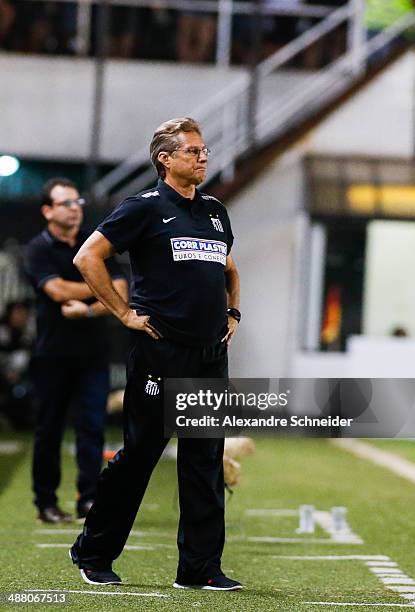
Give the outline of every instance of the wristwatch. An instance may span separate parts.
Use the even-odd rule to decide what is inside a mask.
[[[228,308],[227,311],[227,315],[232,317],[233,318],[239,323],[241,319],[241,313],[238,309],[234,308]]]

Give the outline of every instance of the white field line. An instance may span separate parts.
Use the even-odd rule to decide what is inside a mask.
[[[381,581],[386,585],[392,584],[399,585],[415,585],[415,580],[406,576],[406,575],[402,573],[399,577],[389,577],[381,578]]]
[[[121,596],[131,596],[150,597],[165,598],[169,598],[169,595],[157,593],[147,593],[131,592],[109,591],[111,592],[97,590],[91,591],[80,590],[58,589],[23,589],[27,592],[39,592],[44,593],[48,592],[53,593],[63,593],[86,594],[98,595]]]
[[[12,440],[5,440],[1,442],[0,443],[0,454],[5,455],[11,455],[15,454],[21,450],[22,446],[20,442]]]
[[[379,449],[366,443],[353,439],[344,439],[332,439],[331,442],[337,446],[361,458],[366,459],[375,464],[381,466],[394,473],[408,480],[415,484],[415,463],[403,458],[397,456],[393,453]]]
[[[265,536],[254,536],[246,538],[244,537],[240,538],[248,540],[246,541],[261,543],[281,543],[304,544],[328,544],[332,545],[345,544],[362,544],[362,541],[351,541],[349,540],[343,541],[339,539],[325,538],[288,538]],[[239,536],[235,536],[236,539]],[[230,539],[228,537],[228,542]]]
[[[54,543],[37,543],[34,545],[38,548],[44,549],[49,548],[67,548],[71,545],[70,544]]]
[[[136,550],[134,551],[142,550],[147,551],[154,550],[158,548],[170,548],[168,549],[177,548],[172,544],[152,543],[154,544],[132,545],[127,544],[124,546],[124,550]],[[67,548],[71,545],[66,543],[60,543],[36,543],[35,546],[42,549],[53,548]]]
[[[77,535],[81,533],[82,529],[78,528],[80,529],[37,529],[33,530],[34,535],[35,534],[44,535],[55,535],[53,534],[60,535]]]
[[[402,574],[402,571],[397,567],[371,566],[373,567],[369,567],[370,571],[371,571],[375,574],[380,575],[391,575]]]
[[[388,561],[381,562],[373,561],[369,561],[365,564],[368,566],[384,567],[397,567],[398,564],[396,562]]]
[[[383,571],[373,572],[380,580],[396,578],[409,579],[407,575],[406,575],[400,570],[396,571],[398,572],[393,573],[390,571]],[[373,568],[368,568],[371,569],[375,569]],[[381,569],[383,568],[378,568]]]
[[[140,509],[143,510],[153,511],[157,511],[160,509],[160,505],[155,503],[149,503],[147,504],[141,504]],[[72,500],[67,500],[63,502],[65,506],[65,507],[74,509],[76,502]]]
[[[75,529],[63,529],[45,528],[33,530],[33,533],[43,535],[54,535],[52,534],[63,535],[67,534],[70,535],[78,535],[82,530],[81,528]],[[167,533],[169,532],[143,531],[133,530],[130,532],[130,536],[145,537],[168,537],[175,536],[173,532]]]
[[[341,448],[359,457],[367,460],[376,465],[380,466],[409,481],[415,484],[415,463],[389,452],[377,448],[367,443],[353,439],[331,439],[332,443]],[[402,573],[400,578],[389,578],[385,576],[378,576],[387,588],[399,593],[402,598],[407,599],[415,599],[415,588],[408,585],[415,585],[415,581]],[[370,567],[373,573],[375,568]]]
[[[333,606],[338,607],[348,607],[357,606],[361,607],[365,606],[376,607],[386,607],[415,608],[415,604],[410,604],[388,603],[356,603],[334,602],[317,602],[303,601],[302,604],[307,605]]]
[[[399,579],[399,578],[406,581],[407,580],[412,580],[412,578],[410,578],[405,574],[401,571],[398,571],[400,572],[394,574],[386,573],[375,573],[376,577],[378,578],[386,584],[387,584],[386,580],[393,579]],[[405,582],[402,583],[405,584]]]
[[[415,586],[407,586],[410,585],[415,585],[415,581],[402,572],[396,564],[395,567],[386,567],[382,564],[374,565],[370,562],[366,562],[368,569],[376,576],[380,579],[387,589],[391,590],[399,594],[403,599],[415,599]]]
[[[274,555],[271,557],[276,559],[297,560],[309,560],[314,561],[328,560],[332,561],[349,560],[363,560],[361,561],[372,560],[367,562],[367,564],[372,563],[381,564],[390,562],[382,560],[389,559],[389,557],[381,555],[308,555],[300,556]],[[396,566],[396,563],[392,564]]]
[[[391,561],[390,557],[383,555],[310,555],[286,556],[288,555],[274,555],[271,557],[275,559],[296,560],[328,561],[349,560],[358,560],[363,561],[370,571],[373,574],[382,582],[387,589],[398,593],[400,597],[409,600],[415,600],[415,580],[409,577],[401,571],[396,563]],[[307,602],[316,605],[347,605],[345,604],[338,604],[326,602]],[[352,605],[361,605],[359,604],[349,604]],[[397,606],[402,604],[393,604]]]
[[[299,512],[298,510],[288,509],[248,509],[243,513],[248,516],[276,516],[280,517],[293,516],[298,516]]]
[[[129,550],[153,550],[157,548],[162,548],[175,549],[176,545],[171,544],[157,543],[150,543],[152,544],[144,545],[128,545],[130,544],[125,545],[124,549]]]
[[[415,599],[415,581],[400,570],[397,564],[393,567],[386,567],[383,565],[373,565],[367,560],[365,564],[374,575],[382,581],[386,588],[397,593],[405,599]]]
[[[336,532],[334,526],[334,522],[332,514],[326,511],[316,511],[314,513],[315,520],[322,528],[325,531],[331,536],[331,538],[337,542],[356,544],[363,544],[363,540],[356,534],[352,531],[348,523],[346,521],[345,528],[340,532]]]

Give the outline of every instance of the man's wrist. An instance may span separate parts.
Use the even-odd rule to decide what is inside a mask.
[[[87,305],[86,318],[93,318],[95,316],[94,311],[92,305]]]
[[[227,311],[227,315],[233,318],[239,323],[241,319],[241,312],[236,308],[228,308]]]
[[[125,324],[129,317],[129,315],[132,309],[128,307],[126,309],[121,312],[123,313],[114,313],[117,318],[124,324]]]

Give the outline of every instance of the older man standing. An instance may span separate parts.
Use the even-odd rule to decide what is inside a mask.
[[[168,440],[164,436],[161,380],[165,377],[227,378],[227,345],[235,332],[239,319],[239,277],[230,252],[234,238],[226,210],[218,200],[195,189],[206,177],[208,151],[203,141],[199,125],[192,119],[182,118],[165,122],[156,131],[150,146],[151,158],[160,176],[157,187],[126,199],[97,229],[82,247],[74,261],[99,300],[128,327],[135,330],[135,343],[128,362],[128,375],[124,403],[125,427],[124,447],[101,474],[96,500],[87,518],[83,532],[70,550],[72,561],[77,564],[85,581],[94,584],[116,584],[122,581],[112,569],[112,563],[121,553],[132,527],[153,470]],[[178,537],[179,561],[175,587],[217,590],[240,590],[241,584],[226,577],[220,568],[225,535],[224,515],[223,439],[178,439],[178,468],[180,515]],[[112,287],[104,261],[115,252],[121,253],[129,251],[132,273],[132,293],[130,307]]]
[[[75,425],[78,472],[77,518],[84,519],[95,497],[97,480],[102,467],[103,435],[109,382],[108,369],[108,345],[105,321],[101,316],[109,312],[95,297],[73,263],[73,258],[87,237],[81,229],[84,202],[73,182],[65,178],[56,178],[47,182],[43,188],[41,211],[47,222],[47,227],[29,243],[26,255],[26,269],[36,293],[37,337],[34,351],[33,374],[37,399],[37,418],[33,462],[33,487],[39,520],[49,523],[67,523],[73,518],[58,506],[57,489],[61,479],[60,451],[67,409],[72,401],[78,402]],[[113,286],[126,300],[128,294],[127,283],[115,262],[108,262]]]

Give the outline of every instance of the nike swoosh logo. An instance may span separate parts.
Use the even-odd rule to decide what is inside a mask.
[[[172,218],[164,219],[163,217],[163,223],[168,223],[177,217],[170,217]]]

